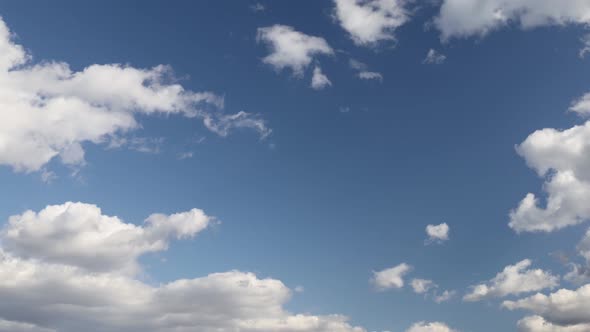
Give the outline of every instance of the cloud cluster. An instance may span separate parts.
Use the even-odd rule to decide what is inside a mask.
[[[353,41],[356,45],[367,46],[373,46],[379,42],[389,40],[395,40],[394,32],[398,28],[410,20],[409,13],[406,7],[407,4],[405,0],[334,0],[335,4],[335,16],[341,27],[348,32]]]
[[[192,279],[181,279],[153,286],[138,279],[130,267],[139,266],[137,259],[141,254],[165,249],[169,239],[191,237],[206,228],[212,219],[197,209],[171,215],[151,214],[142,226],[125,223],[117,217],[104,215],[95,205],[79,203],[66,203],[61,205],[49,206],[39,212],[27,211],[11,218],[2,233],[2,247],[0,253],[0,331],[65,332],[89,331],[94,332],[134,331],[155,332],[209,331],[222,332],[238,331],[329,332],[365,332],[363,328],[350,326],[345,317],[337,315],[318,316],[306,314],[291,314],[283,308],[293,292],[279,280],[268,278],[262,279],[251,273],[236,271],[210,274],[204,277]]]
[[[476,285],[471,287],[471,292],[464,296],[464,300],[470,302],[479,301],[487,298],[498,297],[502,297],[537,291],[548,288],[553,288],[557,286],[560,278],[540,269],[528,269],[532,263],[528,258],[513,265],[506,266],[503,271],[499,273],[492,279],[489,282]]]
[[[456,330],[451,328],[444,323],[440,322],[420,322],[413,324],[410,328],[405,331],[407,332],[459,332]]]
[[[435,19],[435,24],[440,31],[442,39],[457,38],[475,36],[483,36],[494,30],[507,26],[513,23],[518,25],[524,29],[528,29],[541,26],[575,24],[585,25],[590,24],[590,2],[583,0],[561,0],[557,6],[555,0],[443,0],[439,14]]]
[[[85,164],[83,143],[100,144],[138,128],[136,114],[178,114],[191,118],[201,118],[208,129],[224,136],[233,128],[252,128],[262,136],[268,135],[270,131],[265,122],[257,116],[247,113],[228,115],[221,112],[224,103],[222,98],[210,92],[193,92],[174,82],[170,68],[160,65],[150,69],[142,69],[116,64],[101,65],[93,64],[80,71],[73,71],[67,63],[50,61],[32,64],[30,54],[12,40],[12,33],[0,18],[0,118],[0,165],[7,165],[18,171],[38,171],[54,158],[58,157],[65,165],[78,166]]]
[[[504,301],[502,306],[510,310],[520,309],[530,311],[536,315],[523,320],[518,324],[523,326],[525,331],[535,331],[534,326],[541,326],[543,322],[547,322],[549,326],[554,326],[553,329],[547,329],[547,331],[588,331],[590,327],[590,317],[588,314],[590,311],[590,283],[575,290],[561,289],[551,294],[547,295],[538,293],[534,295],[515,301]],[[541,332],[546,330],[539,329]]]

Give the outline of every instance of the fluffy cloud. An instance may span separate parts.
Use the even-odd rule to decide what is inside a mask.
[[[520,332],[590,332],[590,324],[579,324],[563,326],[553,324],[547,321],[540,316],[528,316],[518,321],[517,325]]]
[[[442,223],[438,225],[430,225],[432,224],[427,225],[426,229],[425,229],[428,236],[427,243],[440,243],[448,240],[449,238],[449,233],[450,229],[447,223]]]
[[[29,211],[11,218],[4,235],[11,234],[12,246],[0,250],[0,331],[63,332],[89,331],[94,332],[134,331],[163,332],[202,331],[207,332],[254,331],[313,332],[362,332],[366,330],[348,325],[345,317],[337,315],[316,316],[307,314],[291,314],[283,308],[293,292],[279,280],[268,278],[262,279],[251,273],[236,271],[210,274],[204,277],[192,279],[181,279],[158,285],[147,284],[127,272],[128,259],[137,260],[139,254],[164,248],[169,237],[180,238],[193,236],[207,225],[210,219],[197,209],[170,215],[154,214],[147,218],[143,227],[126,224],[117,218],[103,215],[95,205],[67,203],[59,206],[51,206],[38,212]],[[119,264],[108,250],[121,254],[126,264]],[[31,239],[37,240],[39,248],[29,246]]]
[[[517,151],[526,161],[527,165],[535,170],[539,176],[545,178],[543,189],[547,194],[546,206],[541,206],[536,196],[531,193],[527,194],[516,209],[511,211],[509,226],[517,232],[549,232],[580,223],[590,218],[590,164],[590,121],[584,124],[564,130],[548,128],[536,131],[526,138],[524,142],[517,146]],[[586,95],[572,106],[572,110],[585,115],[590,109],[588,101],[590,97]]]
[[[331,86],[332,84],[328,77],[324,74],[323,73],[320,67],[316,66],[314,69],[312,78],[311,83],[311,87],[316,90],[320,90],[325,88]]]
[[[267,44],[271,52],[270,54],[263,58],[263,62],[274,67],[278,72],[286,68],[290,68],[296,76],[302,76],[304,69],[309,66],[316,55],[330,55],[335,52],[322,37],[310,36],[295,30],[292,27],[283,25],[275,25],[258,29],[257,38],[258,41]]]
[[[398,28],[409,21],[409,14],[407,9],[405,0],[334,0],[335,4],[335,16],[342,28],[348,32],[355,44],[365,46],[370,46],[382,41],[395,39],[394,32]]]
[[[428,53],[423,61],[424,64],[443,64],[447,57],[434,49],[429,49]]]
[[[545,321],[561,327],[581,325],[588,327],[590,324],[590,315],[587,314],[590,312],[590,283],[575,290],[561,289],[549,295],[545,295],[539,293],[526,298],[515,301],[504,301],[503,306],[510,310],[522,309],[530,311],[536,315],[540,316]],[[533,322],[539,322],[539,318],[535,318]],[[583,329],[580,331],[588,331]]]
[[[513,265],[506,266],[504,269],[488,282],[472,286],[471,292],[464,296],[464,301],[478,301],[492,297],[503,297],[509,295],[516,295],[524,293],[536,291],[548,288],[555,288],[558,284],[560,278],[540,269],[529,269],[531,262],[528,258]]]
[[[202,210],[196,209],[171,215],[153,214],[146,219],[143,227],[125,223],[117,217],[103,215],[99,207],[89,204],[68,202],[61,205],[48,206],[39,212],[29,211],[10,217],[8,223],[0,233],[0,239],[4,248],[20,257],[41,259],[45,261],[76,266],[93,271],[103,271],[119,270],[132,273],[138,270],[136,259],[143,254],[167,249],[169,238],[192,237],[207,227],[213,219],[205,214]]]
[[[554,0],[443,0],[439,15],[435,19],[435,24],[441,32],[442,39],[448,39],[454,37],[483,36],[494,30],[507,26],[512,23],[517,24],[524,29],[529,29],[541,26],[575,24],[590,25],[590,2],[583,0],[562,0],[557,7]]]
[[[264,136],[271,132],[259,117],[246,113],[239,113],[238,118],[222,113],[223,98],[209,92],[195,92],[184,89],[181,85],[174,83],[170,68],[161,65],[150,69],[141,69],[116,64],[104,65],[93,64],[80,71],[72,71],[67,63],[59,62],[43,62],[32,64],[30,55],[26,53],[23,47],[12,40],[12,35],[5,23],[0,18],[0,115],[3,119],[0,123],[0,165],[7,165],[18,171],[30,172],[39,170],[55,157],[59,157],[63,164],[77,166],[85,164],[83,143],[104,143],[139,127],[135,114],[178,114],[191,118],[201,118],[209,129],[225,136],[230,129],[245,127],[254,129]]]
[[[458,331],[451,328],[444,323],[440,322],[420,322],[413,324],[410,328],[405,331],[407,332],[458,332]]]
[[[574,102],[570,108],[570,111],[574,112],[582,116],[590,116],[590,93],[587,93],[575,101]],[[588,38],[589,40],[589,44],[590,42],[590,34]]]
[[[378,290],[397,289],[404,287],[404,282],[403,278],[406,274],[412,270],[411,266],[405,263],[402,263],[397,266],[382,270],[383,271],[373,272],[373,277],[371,281]]]

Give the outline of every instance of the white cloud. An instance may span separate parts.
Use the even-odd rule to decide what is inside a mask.
[[[149,69],[141,69],[115,64],[101,65],[93,64],[80,71],[72,71],[67,63],[46,61],[35,64],[31,64],[31,56],[12,40],[12,35],[5,23],[0,18],[0,124],[0,165],[7,165],[18,171],[39,171],[53,158],[58,157],[66,165],[79,166],[85,164],[83,143],[99,144],[138,128],[136,114],[178,114],[188,117],[196,117],[206,120],[205,125],[213,131],[220,123],[229,118],[220,111],[223,107],[223,98],[209,92],[195,92],[184,89],[181,85],[174,83],[170,68],[162,65]],[[264,121],[250,114],[245,114],[251,120],[225,124],[225,128],[244,127],[253,128],[263,135],[269,131]]]
[[[499,273],[492,279],[489,282],[476,285],[471,287],[471,292],[464,296],[464,301],[479,301],[487,298],[496,297],[502,297],[537,291],[548,288],[555,288],[558,284],[560,278],[540,269],[529,269],[531,262],[528,258],[513,265],[506,266],[503,271]]]
[[[447,57],[434,49],[429,49],[428,53],[423,61],[424,64],[443,64]]]
[[[570,108],[570,111],[574,112],[581,116],[590,116],[590,93],[587,93],[573,102]]]
[[[136,260],[140,254],[166,247],[167,239],[190,237],[205,227],[209,220],[200,210],[194,209],[188,212],[170,215],[153,214],[147,218],[143,227],[123,223],[120,219],[103,215],[95,205],[67,203],[62,205],[50,206],[39,212],[28,211],[10,219],[7,228],[12,245],[0,250],[0,331],[63,332],[76,332],[83,330],[98,332],[126,331],[133,332],[181,332],[198,331],[209,332],[254,331],[313,332],[365,332],[363,328],[349,326],[346,317],[335,315],[292,314],[283,308],[293,292],[280,281],[272,278],[260,278],[252,273],[237,271],[210,274],[204,277],[189,279],[181,279],[161,284],[147,284],[128,272],[126,263],[120,264],[110,251],[123,257],[122,261]]]
[[[546,203],[544,207],[540,205],[538,198],[532,193],[528,193],[515,210],[511,211],[509,226],[517,232],[549,232],[580,223],[590,218],[590,162],[590,121],[583,125],[575,126],[566,130],[560,130],[548,128],[537,131],[528,136],[524,142],[517,146],[517,151],[526,161],[527,165],[535,170],[539,176],[545,178],[543,189],[547,194]],[[573,107],[581,113],[584,109],[578,101]]]
[[[427,292],[431,289],[437,287],[437,285],[431,280],[415,278],[411,281],[411,285],[415,293],[419,294],[423,294]]]
[[[447,223],[442,223],[440,224],[436,225],[428,224],[425,230],[428,236],[427,243],[440,243],[449,240],[449,235],[450,229]]]
[[[405,331],[407,332],[458,332],[458,331],[451,328],[444,323],[440,322],[420,322],[413,324],[410,328]]]
[[[519,25],[522,29],[529,29],[542,26],[574,24],[586,25],[590,24],[590,3],[586,0],[561,0],[557,7],[554,0],[443,0],[439,15],[435,19],[435,24],[441,32],[441,36],[443,40],[455,37],[483,36],[494,30],[508,26],[512,23]]]
[[[316,66],[314,69],[312,78],[311,83],[311,87],[316,90],[320,90],[325,88],[331,86],[332,84],[328,77],[324,74],[319,66]]]
[[[552,324],[557,325],[562,327],[579,325],[584,324],[587,328],[590,324],[590,315],[587,314],[590,312],[590,284],[581,287],[576,290],[560,289],[552,294],[546,295],[540,293],[515,301],[504,301],[502,306],[510,310],[515,310],[520,309],[529,311],[539,316],[544,320]],[[537,317],[536,321],[540,321]]]
[[[403,278],[406,274],[412,270],[411,266],[405,263],[402,263],[394,267],[382,270],[383,271],[374,272],[371,281],[378,290],[397,289],[404,287],[404,282]]]
[[[590,332],[590,324],[579,324],[563,326],[554,324],[543,319],[543,317],[534,315],[536,316],[528,316],[518,321],[517,325],[519,332]]]
[[[590,54],[590,34],[587,34],[580,39],[580,40],[582,43],[582,47],[579,51],[579,57],[581,58],[585,58],[586,54]]]
[[[257,38],[258,41],[267,44],[270,49],[271,53],[262,59],[263,62],[274,67],[278,72],[286,68],[290,68],[296,76],[302,76],[304,69],[308,67],[316,55],[332,55],[334,51],[323,38],[309,35],[296,31],[293,27],[282,25],[275,25],[258,29]]]
[[[10,217],[7,224],[0,232],[0,240],[4,248],[21,257],[42,259],[49,262],[76,266],[93,271],[103,271],[119,270],[133,273],[138,271],[137,258],[145,253],[160,251],[167,249],[169,238],[177,238],[192,237],[207,227],[213,219],[205,214],[202,210],[196,209],[171,215],[153,214],[146,219],[144,227],[126,223],[117,217],[104,215],[96,205],[68,202],[61,205],[48,206],[39,212],[29,211]]]
[[[454,291],[445,290],[440,294],[435,294],[433,297],[434,302],[439,304],[450,300],[456,295],[456,292]]]
[[[342,28],[348,32],[355,44],[365,46],[371,46],[376,44],[381,41],[394,40],[395,38],[394,32],[398,28],[410,20],[408,11],[405,7],[407,1],[401,0],[334,0],[336,6],[335,11],[335,16]]]
[[[367,71],[362,71],[358,73],[358,77],[361,79],[366,80],[374,80],[383,81],[383,77],[381,73],[377,72]]]
[[[266,10],[266,7],[262,4],[258,2],[256,3],[251,5],[250,8],[253,12],[261,12]]]

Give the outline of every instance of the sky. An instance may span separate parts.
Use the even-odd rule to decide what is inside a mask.
[[[590,332],[590,13],[589,0],[433,0],[169,1],[143,0],[87,2],[20,0],[0,3],[0,332],[134,332],[265,332]]]

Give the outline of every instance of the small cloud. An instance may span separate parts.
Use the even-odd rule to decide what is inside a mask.
[[[183,160],[192,158],[194,155],[194,153],[190,151],[188,152],[183,152],[178,154],[177,159],[179,160]]]
[[[435,293],[433,299],[435,303],[440,304],[440,303],[448,301],[454,297],[455,297],[456,293],[456,291],[452,291],[446,290],[439,295]]]
[[[580,39],[583,45],[581,49],[579,51],[579,57],[584,59],[587,54],[590,54],[590,34],[586,34],[585,36]]]
[[[294,289],[294,290],[296,293],[300,293],[304,292],[304,287],[302,286],[296,286]]]
[[[363,80],[374,80],[383,81],[383,76],[381,73],[369,70],[367,65],[364,63],[355,59],[351,58],[349,60],[349,66],[356,71],[357,71],[357,77]]]
[[[41,179],[44,183],[48,183],[48,184],[52,183],[56,178],[57,180],[57,176],[53,171],[49,171],[45,168],[41,170]]]
[[[314,69],[311,83],[311,87],[316,90],[321,90],[332,85],[332,84],[328,77],[324,74],[319,66],[316,66]]]
[[[412,270],[411,266],[405,263],[398,264],[399,265],[376,272],[373,272],[373,276],[370,281],[376,288],[376,289],[381,291],[391,289],[398,289],[404,287],[404,282],[403,277]]]
[[[365,71],[363,71],[358,73],[358,77],[361,79],[366,80],[374,80],[383,81],[383,77],[381,73],[377,72]]]
[[[431,289],[437,287],[437,286],[432,280],[420,279],[416,278],[411,281],[411,286],[416,294],[423,294],[427,292]]]
[[[342,106],[339,108],[339,112],[344,113],[349,113],[351,111],[350,107],[346,106]]]
[[[262,12],[266,10],[266,7],[262,4],[258,2],[259,3],[257,3],[250,5],[250,9],[254,12]]]
[[[446,223],[442,223],[438,225],[434,225],[428,224],[425,230],[429,238],[425,241],[426,244],[437,243],[441,243],[445,241],[449,240],[449,236],[450,228]]]
[[[444,63],[447,57],[444,55],[433,49],[430,49],[427,54],[424,60],[423,59],[423,64],[440,64]]]

